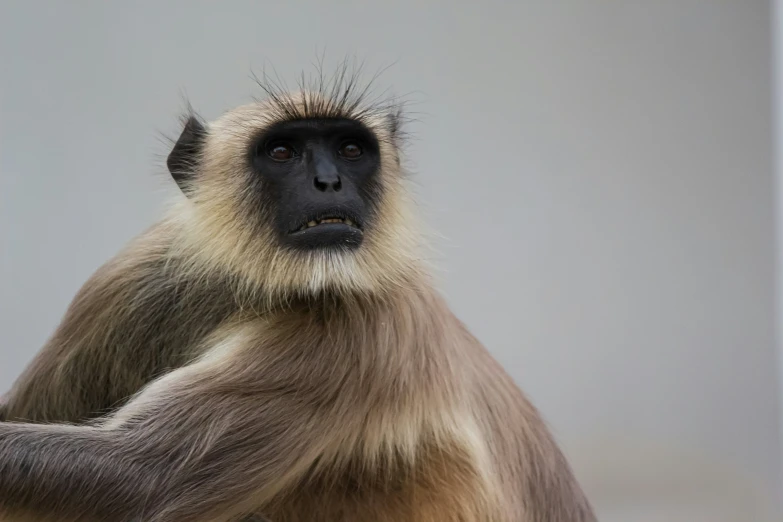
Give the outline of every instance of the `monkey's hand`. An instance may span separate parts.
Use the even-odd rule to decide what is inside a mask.
[[[226,337],[200,361],[173,372],[152,383],[144,391],[100,425],[86,426],[0,423],[0,516],[31,516],[46,520],[55,515],[57,520],[97,520],[158,522],[163,520],[222,521],[255,511],[313,464],[331,442],[324,434],[337,429],[329,426],[327,417],[301,394],[274,383],[260,381],[264,368],[237,353],[245,349],[241,334]],[[274,361],[266,360],[266,369],[276,370]]]

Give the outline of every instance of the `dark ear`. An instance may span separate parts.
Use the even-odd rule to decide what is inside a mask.
[[[196,117],[191,115],[186,121],[182,133],[167,158],[167,166],[172,176],[183,191],[190,181],[194,178],[203,148],[207,133],[205,127]]]

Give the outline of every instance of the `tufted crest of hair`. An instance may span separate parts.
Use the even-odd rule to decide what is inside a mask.
[[[403,110],[404,100],[388,95],[388,90],[376,94],[374,86],[380,72],[375,74],[366,82],[361,81],[363,69],[361,65],[352,66],[347,60],[338,66],[335,72],[330,76],[324,74],[322,62],[317,63],[315,73],[308,78],[302,73],[297,89],[292,91],[277,77],[273,78],[265,73],[255,79],[265,95],[268,102],[269,116],[277,122],[289,120],[343,118],[367,123],[372,122],[375,128],[382,127],[384,131],[377,138],[391,140],[395,148],[399,146],[404,135],[403,124],[407,119]]]
[[[259,80],[266,97],[229,111],[203,127],[203,144],[195,162],[194,173],[185,190],[188,196],[175,205],[168,219],[176,233],[171,254],[188,273],[210,274],[217,269],[225,270],[241,293],[255,301],[262,296],[275,299],[335,293],[345,297],[356,294],[382,295],[421,276],[421,227],[416,217],[406,174],[401,167],[403,104],[398,99],[373,95],[372,81],[362,86],[357,74],[344,65],[330,79],[319,73],[315,80],[301,81],[298,89],[290,90],[269,79]],[[359,249],[300,252],[285,248],[278,243],[271,222],[271,211],[259,203],[258,192],[265,189],[249,167],[248,155],[254,142],[265,129],[283,121],[333,118],[350,119],[361,123],[376,136],[380,149],[380,200],[370,225],[365,228],[363,242]]]

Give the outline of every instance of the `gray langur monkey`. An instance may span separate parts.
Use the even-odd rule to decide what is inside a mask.
[[[334,81],[292,91],[267,86],[265,99],[230,111],[208,125],[191,113],[168,159],[168,168],[184,194],[164,218],[103,266],[82,286],[54,334],[5,397],[0,426],[0,520],[150,522],[267,520],[274,522],[595,522],[594,514],[564,457],[537,412],[506,373],[454,315],[434,287],[418,252],[420,229],[411,204],[400,159],[401,114],[397,103],[370,103],[351,77],[341,74]]]

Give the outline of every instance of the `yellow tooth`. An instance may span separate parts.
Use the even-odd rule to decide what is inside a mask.
[[[353,222],[349,219],[346,218],[345,220],[345,224],[350,225],[348,226],[353,226]]]
[[[311,221],[307,223],[308,227],[312,227],[316,226],[317,223],[315,221]]]

